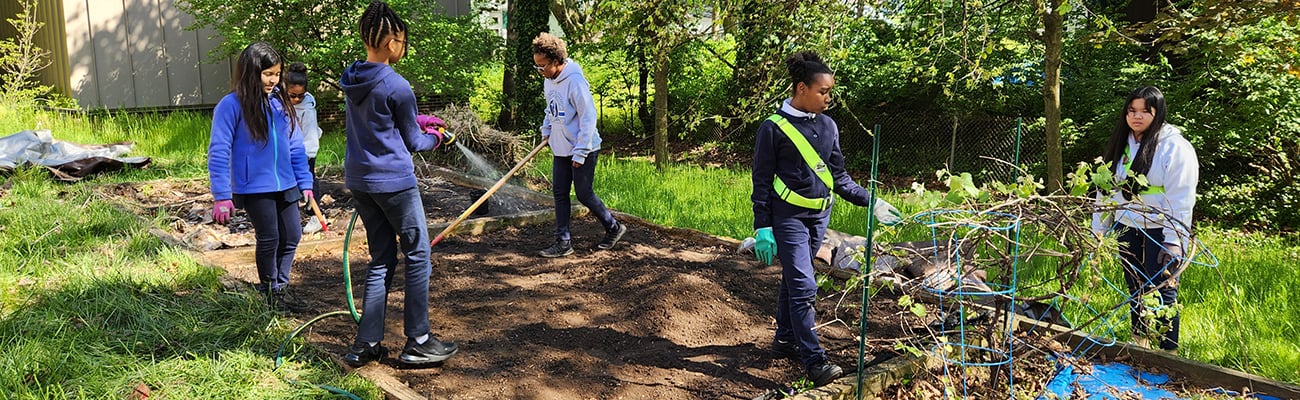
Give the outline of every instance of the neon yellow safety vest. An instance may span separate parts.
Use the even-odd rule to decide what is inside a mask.
[[[807,165],[813,170],[828,189],[833,187],[833,178],[827,166],[804,136],[784,118],[778,114],[774,114],[767,119],[774,122],[780,129],[794,144]],[[832,195],[824,198],[812,199],[805,197],[789,189],[779,177],[775,177],[773,186],[776,192],[781,199],[793,205],[814,210],[826,210],[832,204]]]
[[[1131,151],[1131,146],[1126,146],[1125,153],[1124,170],[1128,177],[1132,177],[1133,173],[1131,167],[1133,159],[1127,156]],[[1149,186],[1145,189],[1137,194],[1143,195],[1164,194],[1164,186]]]

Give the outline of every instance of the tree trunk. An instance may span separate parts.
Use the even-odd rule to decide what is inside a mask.
[[[1044,28],[1043,39],[1045,50],[1044,72],[1045,76],[1043,91],[1046,141],[1047,177],[1046,187],[1049,192],[1059,192],[1062,188],[1064,166],[1063,165],[1061,143],[1061,108],[1060,99],[1061,55],[1063,44],[1063,16],[1056,11],[1065,0],[1052,0],[1047,2],[1047,7],[1039,10]]]
[[[655,115],[654,138],[655,160],[656,168],[662,171],[666,169],[669,163],[667,146],[668,128],[668,77],[669,61],[666,53],[668,49],[661,49],[655,57],[654,90],[654,103]]]
[[[534,76],[531,41],[540,33],[548,30],[548,21],[550,13],[548,0],[513,0],[509,2],[506,15],[507,31],[507,47],[505,53],[501,111],[498,117],[497,125],[501,130],[512,131],[527,126],[540,124],[545,105],[542,95],[542,79],[540,75]]]
[[[653,132],[654,130],[654,123],[653,116],[650,110],[651,105],[648,98],[650,79],[650,66],[647,57],[647,52],[646,41],[643,39],[647,33],[642,27],[642,34],[638,35],[636,53],[639,79],[638,94],[638,110],[637,112],[643,131],[637,136],[642,137],[647,130]]]

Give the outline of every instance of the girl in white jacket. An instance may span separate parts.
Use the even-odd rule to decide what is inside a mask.
[[[1098,203],[1104,209],[1117,211],[1094,213],[1092,227],[1095,234],[1102,235],[1113,230],[1118,234],[1120,256],[1130,294],[1131,330],[1135,342],[1143,344],[1150,328],[1142,317],[1143,307],[1141,296],[1154,290],[1158,292],[1161,304],[1171,306],[1176,302],[1178,279],[1191,236],[1190,230],[1199,172],[1199,165],[1195,151],[1176,126],[1166,123],[1167,108],[1165,98],[1158,88],[1148,86],[1137,89],[1128,98],[1113,130],[1103,158],[1113,169],[1118,187],[1111,194],[1098,193]],[[1176,352],[1179,340],[1179,316],[1175,314],[1172,318],[1156,318],[1160,335],[1159,348]],[[1144,187],[1133,177],[1144,174],[1147,183]]]
[[[287,92],[297,117],[299,131],[302,135],[303,144],[308,158],[308,166],[314,182],[316,181],[315,169],[316,157],[319,147],[319,141],[323,132],[319,127],[317,119],[316,102],[314,98],[308,91],[307,67],[301,63],[293,63],[286,69],[285,78],[285,84]],[[304,233],[313,233],[322,229],[322,222],[312,217],[304,228]]]

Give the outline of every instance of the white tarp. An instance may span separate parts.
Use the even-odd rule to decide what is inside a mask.
[[[49,167],[60,179],[73,180],[95,173],[119,169],[124,165],[138,167],[143,167],[151,161],[148,157],[122,157],[133,149],[130,143],[117,143],[102,145],[85,145],[55,140],[49,130],[27,130],[0,138],[0,170],[11,170],[26,164],[31,164]]]

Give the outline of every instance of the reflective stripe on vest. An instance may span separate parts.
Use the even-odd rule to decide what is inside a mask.
[[[780,129],[794,144],[807,165],[812,169],[828,189],[833,187],[833,178],[826,165],[804,136],[784,118],[778,114],[774,114],[767,119],[774,122]],[[774,188],[780,198],[793,205],[814,210],[826,210],[832,204],[832,196],[829,195],[825,198],[811,199],[794,192],[778,177],[774,177]]]
[[[1131,144],[1125,148],[1125,161],[1123,166],[1127,177],[1132,177],[1133,173],[1131,167],[1135,157],[1130,158],[1128,155],[1131,151]],[[1164,194],[1164,186],[1147,186],[1147,188],[1137,193],[1141,195]]]

